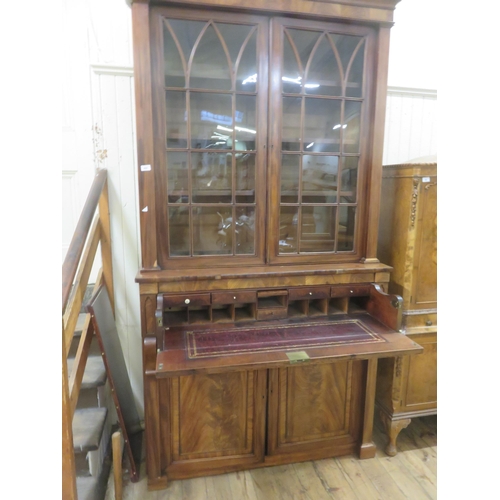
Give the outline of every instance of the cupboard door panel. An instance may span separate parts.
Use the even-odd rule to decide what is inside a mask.
[[[301,366],[271,370],[270,383],[271,392],[270,401],[268,454],[315,452],[328,449],[328,454],[333,456],[337,446],[345,451],[345,447],[352,446],[352,452],[359,439],[363,367],[362,362],[347,362]]]
[[[179,462],[192,463],[188,465],[190,470],[206,467],[206,463],[213,459],[216,463],[211,467],[217,469],[217,463],[224,464],[223,458],[230,458],[231,463],[238,464],[263,460],[263,430],[264,420],[266,371],[239,371],[226,373],[193,375],[174,378],[172,384],[172,424],[173,428],[172,445],[173,449],[172,456],[174,463]]]
[[[437,333],[415,336],[411,338],[424,348],[424,352],[417,356],[408,356],[407,383],[404,403],[407,410],[422,410],[430,408],[435,408],[437,405]]]

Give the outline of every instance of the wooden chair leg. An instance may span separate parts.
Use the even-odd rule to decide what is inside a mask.
[[[122,454],[121,437],[121,433],[118,431],[112,434],[112,440],[113,466],[114,476],[114,480],[115,500],[122,500]]]

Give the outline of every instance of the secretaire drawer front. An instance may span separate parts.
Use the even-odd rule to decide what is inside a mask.
[[[330,287],[299,287],[297,288],[289,288],[289,300],[315,299],[329,298],[330,294]]]
[[[411,311],[403,311],[403,326],[407,329],[427,327],[437,327],[437,312],[432,312],[428,311],[416,314]]]
[[[163,303],[164,307],[194,306],[210,305],[211,301],[210,293],[204,293],[202,294],[185,294],[169,296],[165,295],[163,297]]]
[[[361,285],[331,286],[331,297],[349,297],[368,296],[370,293],[370,284],[365,284]]]
[[[237,291],[233,292],[218,292],[212,293],[212,304],[220,304],[243,303],[255,303],[257,300],[257,295],[255,291]]]

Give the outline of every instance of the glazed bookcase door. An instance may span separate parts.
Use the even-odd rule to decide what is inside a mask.
[[[363,211],[367,208],[364,197],[369,130],[367,130],[370,97],[369,78],[374,33],[371,29],[326,23],[281,19],[273,19],[273,30],[270,92],[272,103],[270,169],[270,195],[271,223],[269,228],[270,260],[278,263],[346,261],[357,261],[363,256],[363,233],[365,226]]]
[[[155,177],[157,216],[159,231],[158,255],[161,268],[173,268],[187,264],[191,267],[211,265],[243,265],[264,262],[265,182],[267,129],[267,19],[251,16],[157,8],[153,10],[151,32],[156,42],[152,44],[153,78],[153,104],[155,124]]]

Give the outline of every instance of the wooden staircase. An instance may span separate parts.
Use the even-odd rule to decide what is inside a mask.
[[[109,213],[106,170],[99,170],[94,180],[63,265],[62,282],[63,301],[62,306],[62,390],[63,427],[62,454],[63,462],[62,487],[64,500],[100,500],[104,498],[111,461],[106,457],[111,437],[111,421],[116,419],[110,397],[105,368],[89,314],[85,312],[85,304],[89,295],[103,283],[107,287],[111,302],[114,309],[111,255]],[[100,246],[102,262],[95,285],[89,288],[88,282],[96,254]]]

